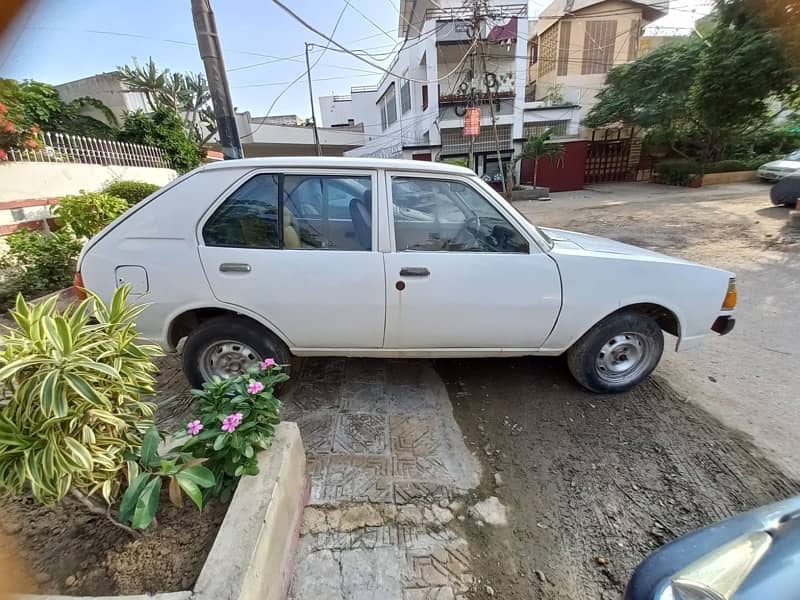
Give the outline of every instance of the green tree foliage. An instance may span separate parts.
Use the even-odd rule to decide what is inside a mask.
[[[132,112],[127,114],[118,136],[120,141],[152,145],[162,149],[165,153],[171,167],[181,173],[192,169],[200,164],[202,154],[196,143],[188,137],[181,118],[171,110],[162,108],[149,115],[141,111]]]
[[[702,38],[696,35],[657,49],[632,63],[615,68],[609,73],[605,87],[598,95],[599,101],[587,116],[586,125],[594,127],[616,123],[634,124],[650,130],[660,130],[662,139],[669,141],[677,151],[676,138],[684,139],[682,152],[707,162],[722,158],[730,144],[766,125],[772,119],[769,108],[770,101],[790,93],[794,85],[792,68],[783,54],[776,34],[749,11],[748,0],[722,0],[710,21],[707,35]]]
[[[66,102],[62,101],[55,87],[46,83],[30,80],[19,82],[12,79],[0,79],[0,102],[8,108],[9,114],[16,114],[16,125],[23,130],[38,127],[46,131],[98,137],[112,137],[118,125],[116,118],[111,110],[99,100],[89,97],[82,97]],[[87,114],[93,109],[102,114],[102,120]]]
[[[116,180],[107,184],[102,188],[102,192],[111,196],[124,199],[129,206],[133,206],[151,194],[160,189],[160,186],[146,182],[130,180]]]
[[[533,184],[535,188],[537,184],[538,166],[540,159],[546,159],[552,161],[556,159],[564,153],[563,144],[550,142],[552,135],[552,129],[549,128],[537,135],[531,135],[525,143],[517,160],[524,160],[528,159],[534,161],[534,167]]]

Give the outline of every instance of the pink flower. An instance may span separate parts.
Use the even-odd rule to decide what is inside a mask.
[[[195,420],[190,422],[186,426],[186,430],[189,435],[194,436],[200,433],[203,428],[203,426],[199,420]]]
[[[276,363],[274,359],[270,358],[265,358],[260,364],[261,371],[262,370],[267,370],[268,368],[276,366]]]
[[[234,413],[224,417],[221,428],[223,432],[232,433],[238,427],[241,422],[243,417],[242,413]]]
[[[264,389],[264,385],[260,382],[251,379],[247,386],[247,392],[254,395],[260,393]]]

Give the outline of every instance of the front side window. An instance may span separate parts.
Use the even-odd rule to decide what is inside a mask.
[[[512,253],[529,253],[529,244],[522,235],[492,206],[490,202],[469,185],[461,182],[423,178],[392,177],[392,202],[396,247],[397,251],[497,252]]]
[[[372,250],[372,185],[370,176],[305,175],[259,174],[248,180],[222,203],[203,227],[203,238],[207,246],[215,246],[272,249],[282,248],[291,249]]]

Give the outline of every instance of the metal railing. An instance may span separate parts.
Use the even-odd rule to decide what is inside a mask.
[[[431,19],[440,20],[447,20],[470,19],[474,11],[471,6],[430,8],[426,10],[424,18],[426,21]],[[490,4],[487,11],[482,11],[481,16],[497,19],[515,16],[527,16],[528,5],[525,3],[511,3],[509,4]]]
[[[162,149],[151,146],[112,140],[58,133],[41,132],[35,135],[38,148],[13,148],[8,150],[8,160],[19,162],[52,162],[163,168],[171,168]]]

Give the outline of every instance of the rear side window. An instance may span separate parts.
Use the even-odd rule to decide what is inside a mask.
[[[372,203],[371,176],[259,174],[246,182],[223,202],[203,227],[203,237],[207,246],[217,246],[273,249],[277,248],[296,249],[367,251],[372,250]]]
[[[211,246],[238,247],[272,249],[281,247],[281,240],[278,215],[280,187],[280,176],[275,174],[260,174],[250,179],[234,192],[216,211],[203,227],[203,237],[206,245]]]

